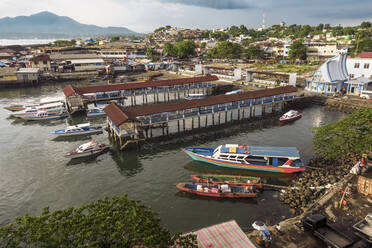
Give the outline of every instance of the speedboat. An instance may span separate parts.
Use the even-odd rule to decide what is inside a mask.
[[[49,104],[58,103],[64,103],[64,99],[61,97],[53,98],[49,97],[45,97],[47,98],[42,98],[38,103],[36,102],[29,103],[23,104],[12,104],[9,106],[3,108],[12,111],[20,111],[25,110],[28,108],[37,107]]]
[[[65,157],[76,158],[90,156],[94,155],[99,154],[108,149],[110,148],[104,144],[92,140],[92,141],[85,143],[81,145],[77,148],[73,149],[69,152],[64,155]]]
[[[20,118],[21,117],[27,115],[35,114],[40,111],[51,112],[56,112],[66,110],[63,102],[57,102],[56,103],[52,103],[48,104],[35,106],[29,107],[28,106],[25,110],[16,112],[17,113],[12,114],[12,116]]]
[[[29,107],[33,107],[38,106],[38,104],[34,104],[30,103],[32,104],[12,104],[9,106],[3,108],[13,112],[17,111],[21,111],[24,110]]]
[[[205,95],[203,94],[189,94],[183,99],[188,100],[193,100],[204,99],[205,97]]]
[[[241,89],[237,89],[239,90],[229,91],[231,92],[226,92],[225,95],[231,95],[239,93],[243,93],[245,91]]]
[[[46,120],[59,119],[64,118],[68,116],[68,113],[65,111],[54,112],[38,111],[37,113],[26,115],[19,117],[25,120],[31,121]]]
[[[183,151],[193,159],[195,160],[204,162],[218,166],[232,168],[281,173],[292,173],[304,171],[306,169],[302,162],[297,148],[293,147],[274,147],[254,146],[231,144],[224,145],[221,145],[216,148],[184,148]]]
[[[279,120],[282,122],[288,122],[296,120],[301,118],[302,116],[299,112],[294,110],[291,110],[289,111],[283,115],[281,116]]]
[[[61,129],[53,131],[52,134],[54,134],[60,136],[69,136],[84,135],[88,135],[102,133],[102,126],[93,126],[89,123],[83,123],[85,124],[80,124],[71,126],[67,126],[65,129]]]

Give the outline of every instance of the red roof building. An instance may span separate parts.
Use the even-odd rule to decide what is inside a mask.
[[[362,52],[357,55],[356,54],[356,58],[365,58],[372,59],[372,52]]]

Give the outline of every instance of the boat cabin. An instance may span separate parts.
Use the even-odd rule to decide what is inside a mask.
[[[213,152],[212,157],[216,159],[245,164],[264,165],[270,166],[293,167],[298,167],[303,166],[298,150],[294,147],[270,147],[254,146],[231,144],[227,144],[217,147]]]

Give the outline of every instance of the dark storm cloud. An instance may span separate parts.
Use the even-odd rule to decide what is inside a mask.
[[[249,0],[160,0],[158,1],[165,2],[176,3],[186,5],[190,5],[203,7],[215,9],[246,9],[254,7],[254,4],[251,3],[255,1]]]

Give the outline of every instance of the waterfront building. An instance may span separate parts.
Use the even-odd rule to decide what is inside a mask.
[[[17,81],[25,83],[38,83],[40,76],[40,69],[38,68],[20,68],[16,73]]]
[[[354,95],[360,95],[362,90],[369,90],[368,86],[372,84],[371,73],[369,67],[369,62],[363,58],[349,59],[346,53],[335,56],[324,63],[323,63],[314,74],[311,80],[306,82],[306,90],[313,92],[324,94],[332,94],[342,92]],[[360,69],[360,67],[367,67],[364,69]],[[358,78],[354,76],[358,74]],[[367,74],[369,78],[365,77]],[[361,74],[361,70],[364,74]]]
[[[50,71],[51,69],[51,63],[50,56],[46,54],[41,55],[33,56],[33,57],[29,59],[29,66],[27,67],[38,68],[43,72]]]
[[[102,70],[105,68],[105,64],[103,59],[73,59],[75,60],[70,60],[66,61],[67,63],[68,64],[72,66],[74,71],[78,72],[85,71],[95,71]]]
[[[325,94],[332,94],[338,92],[340,92],[343,86],[344,82],[348,80],[348,74],[346,66],[347,54],[345,53],[333,57],[322,64],[319,68],[314,74],[311,80],[308,80],[306,84],[306,88],[308,91]]]
[[[362,52],[353,58],[349,57],[347,60],[347,68],[350,78],[357,78],[361,77],[370,78],[372,77],[372,52]]]

